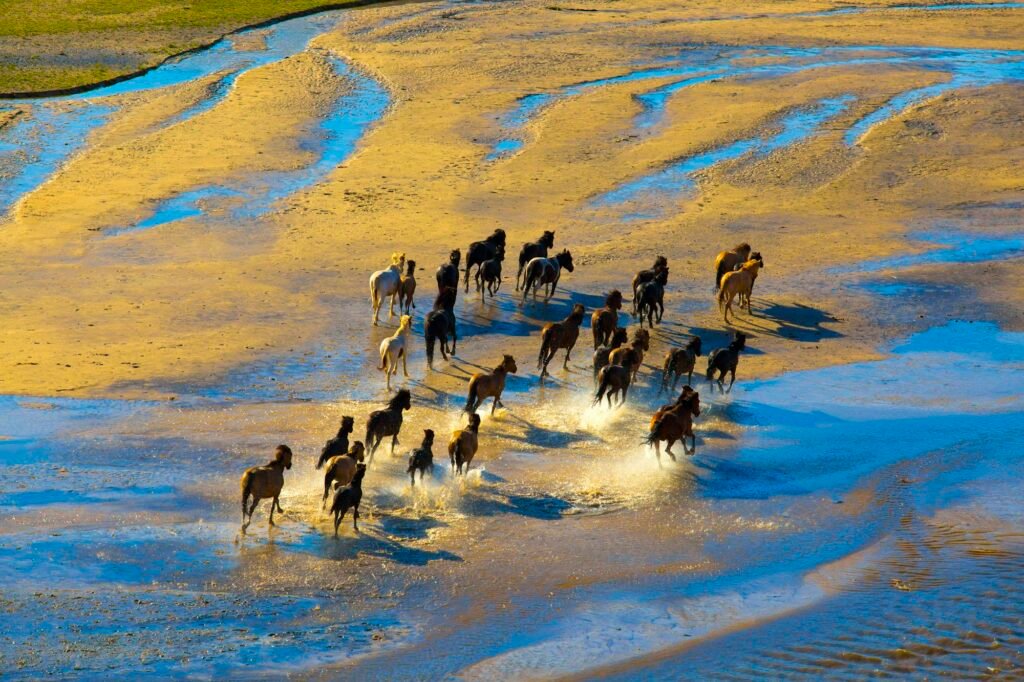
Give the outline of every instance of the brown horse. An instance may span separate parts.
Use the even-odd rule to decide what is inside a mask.
[[[746,336],[743,332],[737,332],[733,340],[727,348],[719,348],[712,351],[708,356],[708,367],[706,377],[708,381],[712,383],[712,389],[715,382],[714,376],[716,372],[720,372],[717,382],[719,390],[726,393],[730,392],[735,380],[736,371],[740,352],[745,348]],[[731,374],[731,379],[728,390],[724,389],[724,378],[727,373]]]
[[[448,449],[453,473],[463,475],[463,464],[468,472],[470,464],[478,449],[478,433],[481,420],[479,415],[471,413],[468,419],[468,426],[464,429],[454,431],[448,445]]]
[[[275,508],[281,513],[285,513],[279,503],[279,497],[283,488],[284,478],[284,469],[291,469],[293,453],[287,445],[282,445],[276,447],[274,459],[266,465],[253,467],[246,470],[241,477],[242,501],[242,532],[244,533],[251,522],[254,511],[259,501],[263,499],[272,499],[269,520],[269,526],[275,526],[273,519]],[[251,495],[253,504],[247,508],[247,503]]]
[[[642,328],[645,315],[648,320],[648,326],[653,327],[655,320],[660,324],[664,311],[664,290],[668,280],[669,268],[665,267],[659,270],[652,280],[640,284],[634,299],[634,316],[639,318],[639,323]]]
[[[649,350],[650,344],[650,332],[644,328],[634,329],[634,336],[629,346],[621,347],[612,351],[609,355],[609,363],[613,365],[619,365],[630,369],[632,376],[632,382],[636,381],[638,371],[642,364],[645,352]]]
[[[330,491],[332,482],[336,482],[340,486],[349,485],[355,473],[357,464],[364,461],[365,447],[361,441],[355,441],[350,451],[345,454],[333,457],[327,461],[324,479],[324,486],[322,502],[322,506],[326,507],[328,495]]]
[[[660,468],[660,442],[667,441],[666,452],[676,462],[676,458],[670,449],[676,441],[681,441],[683,445],[685,454],[693,454],[695,450],[695,435],[693,431],[693,418],[700,415],[699,394],[689,386],[684,386],[682,393],[673,405],[664,407],[658,411],[652,419],[649,434],[645,443],[654,446]],[[685,439],[688,435],[692,440],[692,448],[687,448]]]
[[[740,294],[741,307],[745,301],[748,311],[750,310],[750,301],[753,286],[756,282],[759,271],[760,270],[752,272],[752,280],[748,291]],[[752,252],[749,259],[761,262],[761,269],[764,269],[764,265],[763,258],[760,252]]]
[[[476,272],[475,279],[477,291],[480,292],[482,300],[485,297],[484,292],[486,287],[486,291],[493,298],[495,294],[499,289],[502,281],[502,264],[505,256],[504,247],[499,247],[495,257],[482,263]]]
[[[724,321],[729,322],[729,313],[732,309],[732,300],[739,295],[741,308],[745,295],[747,301],[748,313],[752,314],[749,301],[753,283],[757,275],[757,271],[763,266],[763,261],[752,259],[746,262],[737,270],[726,273],[722,279],[721,286],[718,296],[718,304],[723,313]]]
[[[414,297],[416,286],[416,282],[414,274],[416,263],[413,259],[406,262],[407,272],[401,277],[399,287],[399,306],[400,312],[407,314],[411,314],[411,310],[415,308]]]
[[[362,484],[367,468],[365,463],[358,463],[352,481],[347,485],[336,490],[332,503],[331,510],[334,516],[334,523],[335,537],[338,537],[338,530],[341,522],[349,509],[353,509],[353,529],[358,532],[359,507],[362,496]]]
[[[715,275],[715,283],[714,290],[718,291],[721,285],[721,281],[725,274],[734,270],[739,265],[745,262],[749,259],[751,252],[751,247],[748,243],[744,242],[739,244],[731,250],[721,252],[717,255],[714,263]]]
[[[491,414],[495,412],[496,408],[503,405],[500,399],[505,386],[507,375],[511,373],[517,373],[517,366],[514,359],[511,355],[504,355],[501,363],[491,373],[476,373],[470,378],[467,402],[465,411],[474,414],[486,398],[493,398]]]
[[[618,311],[622,308],[623,298],[622,293],[614,288],[605,298],[605,307],[594,312],[592,316],[592,331],[595,350],[604,345],[608,345],[617,326],[618,320]]]
[[[403,421],[403,412],[411,409],[411,392],[407,389],[401,389],[390,399],[387,408],[373,412],[368,416],[365,439],[365,443],[369,449],[368,464],[372,462],[374,454],[383,438],[387,436],[392,436],[391,451],[393,455],[398,441],[398,437]]]
[[[430,429],[424,429],[424,438],[419,448],[413,450],[410,454],[407,471],[410,475],[411,481],[411,486],[415,487],[415,474],[419,470],[421,483],[422,483],[425,472],[429,471],[433,477],[434,469],[432,447],[435,436],[434,431]]]
[[[436,278],[439,294],[447,288],[452,288],[457,291],[459,283],[459,268],[461,260],[461,252],[457,249],[450,251],[449,262],[440,266],[436,272]]]
[[[573,307],[570,315],[561,322],[549,323],[544,326],[541,333],[542,343],[538,358],[538,369],[541,369],[541,379],[548,374],[547,367],[557,351],[564,348],[566,353],[562,369],[568,369],[567,365],[572,350],[578,339],[580,327],[584,318],[585,310],[584,305],[576,303]]]
[[[601,401],[606,395],[609,407],[613,406],[612,398],[613,394],[622,393],[618,404],[623,405],[626,399],[631,382],[632,369],[619,365],[611,364],[602,368],[598,373],[598,388],[593,405],[599,405]]]
[[[652,281],[659,272],[668,267],[667,257],[659,255],[655,260],[651,268],[639,271],[634,277],[632,281],[632,289],[634,301],[636,299],[639,286],[646,282]],[[635,304],[634,306],[634,316],[635,314]]]
[[[701,339],[695,335],[684,348],[676,348],[669,351],[665,358],[660,391],[665,391],[668,387],[668,379],[672,377],[672,391],[676,389],[677,382],[683,373],[689,374],[687,384],[692,384],[692,377],[696,359],[702,354]]]
[[[628,339],[627,330],[622,327],[616,327],[609,344],[601,347],[594,351],[593,357],[594,377],[596,382],[600,370],[609,364],[609,356],[612,351],[621,347]]]

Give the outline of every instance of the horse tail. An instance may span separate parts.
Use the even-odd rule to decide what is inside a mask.
[[[478,392],[476,378],[474,377],[470,382],[468,392],[467,402],[465,408],[465,412],[473,412],[477,401]]]
[[[706,374],[706,378],[708,382],[712,382],[715,370],[715,365],[712,358],[709,358],[708,367]]]
[[[538,357],[538,362],[537,366],[539,370],[543,367],[543,363],[550,346],[551,340],[552,328],[548,327],[542,331],[542,342]]]
[[[369,285],[370,291],[370,298],[372,306],[376,306],[378,301],[377,290],[376,285],[375,287],[376,282],[374,278],[371,278]]]
[[[605,394],[608,388],[608,378],[607,365],[598,372],[599,385],[594,402],[595,405],[599,404],[605,396]]]
[[[667,386],[669,375],[674,363],[674,359],[671,351],[666,357],[663,366],[661,386],[662,390]]]
[[[720,309],[723,309],[726,303],[727,294],[725,288],[718,288],[718,294],[717,298]]]
[[[663,418],[659,417],[651,426],[650,430],[644,441],[646,445],[651,446],[655,444],[658,441],[657,434]]]
[[[428,363],[428,367],[432,368],[434,351],[436,339],[436,335],[430,324],[430,320],[428,319],[425,327],[425,335],[426,351]]]
[[[327,452],[328,452],[326,446],[321,453],[315,467],[318,470],[322,468],[327,459],[329,459]]]
[[[374,434],[372,416],[367,421],[364,443],[369,455],[369,458],[372,462],[372,457],[376,447],[372,438]]]
[[[715,292],[722,286],[722,279],[728,271],[725,265],[725,258],[718,258],[715,263]]]
[[[387,370],[387,360],[388,350],[385,346],[380,349],[380,363],[377,368],[379,370]]]
[[[246,512],[247,503],[251,494],[252,478],[252,472],[247,470],[243,475],[241,480],[242,496],[242,503],[243,523]]]

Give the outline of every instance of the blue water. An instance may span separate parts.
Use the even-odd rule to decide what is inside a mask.
[[[765,155],[803,140],[814,134],[826,122],[842,113],[854,99],[851,95],[823,100],[812,107],[799,109],[785,116],[779,121],[780,131],[774,135],[743,139],[678,161],[661,170],[626,183],[596,198],[592,203],[596,206],[610,206],[628,204],[630,210],[625,216],[637,215],[646,216],[657,215],[673,197],[694,187],[694,175],[720,162],[735,159],[748,154]]]
[[[838,268],[834,268],[832,272],[876,272],[884,270],[908,268],[924,265],[947,263],[973,263],[1024,256],[1024,237],[1013,235],[1008,236],[984,235],[952,231],[918,232],[912,237],[936,248],[920,253],[903,255],[859,263],[853,266]]]

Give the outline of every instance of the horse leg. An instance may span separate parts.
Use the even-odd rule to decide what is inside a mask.
[[[666,447],[666,453],[672,458],[673,462],[677,461],[675,454],[671,452],[671,447],[675,442],[675,438],[669,438]],[[685,444],[684,447],[685,450]]]
[[[731,391],[731,390],[735,381],[735,372],[736,372],[735,368],[736,367],[732,368],[730,372],[731,378],[730,382],[729,387],[726,391],[726,393],[732,392]],[[724,372],[723,374],[723,379],[724,377]]]
[[[574,343],[566,348],[566,353],[565,358],[563,364],[564,369],[568,370],[568,363],[570,359],[571,351],[573,350],[575,343]]]
[[[355,532],[359,533],[358,524],[358,519],[360,515],[359,513],[358,504],[353,510],[353,527]]]
[[[280,505],[279,499],[280,498],[276,497],[274,499],[279,513],[283,514],[285,513],[283,509]]]
[[[660,456],[660,443],[658,440],[654,440],[654,445],[656,453],[656,456],[659,468],[663,468],[662,467]]]
[[[395,449],[395,448],[398,443],[399,443],[398,439],[398,435],[397,433],[392,436],[391,450],[391,454],[393,457]]]
[[[268,526],[275,526],[274,519],[273,520],[276,502],[276,497],[271,499],[271,503],[269,519]]]
[[[335,512],[334,523],[334,534],[337,539],[338,533],[339,527],[348,509],[344,509],[339,512]]]
[[[404,377],[408,378],[409,376],[407,369],[407,354],[404,348],[400,351],[400,355],[402,359]]]
[[[470,272],[472,264],[472,261],[467,257],[466,267],[464,280],[465,284],[465,293],[469,293],[469,282]]]

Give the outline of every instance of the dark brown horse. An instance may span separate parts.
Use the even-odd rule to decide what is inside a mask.
[[[362,482],[366,473],[367,465],[363,463],[358,463],[352,480],[347,486],[339,488],[335,493],[332,503],[331,510],[334,516],[334,523],[335,537],[337,537],[340,524],[349,509],[353,509],[353,529],[358,532],[359,507],[362,496]]]
[[[544,326],[541,333],[542,342],[538,358],[538,369],[541,369],[541,379],[548,374],[547,368],[558,349],[565,349],[566,353],[562,369],[568,369],[567,365],[573,348],[578,339],[580,327],[585,316],[585,307],[577,302],[573,307],[569,316],[560,322],[549,323]]]
[[[668,281],[669,267],[659,270],[652,280],[639,285],[634,303],[634,315],[638,317],[642,328],[645,315],[648,320],[648,326],[653,327],[655,320],[660,324],[664,311],[664,288]]]
[[[609,407],[613,407],[612,396],[616,394],[622,393],[618,404],[622,405],[626,400],[631,382],[632,369],[619,365],[611,364],[602,368],[598,373],[598,389],[593,403],[597,406],[606,395]]]
[[[475,276],[475,280],[477,289],[481,294],[481,298],[484,298],[484,288],[493,297],[500,287],[502,279],[502,265],[505,255],[504,247],[500,247],[495,257],[482,263]]]
[[[542,237],[535,242],[530,242],[523,245],[519,255],[518,268],[516,284],[516,291],[520,290],[520,283],[525,265],[534,258],[547,258],[549,250],[554,247],[555,231],[544,231]]]
[[[450,251],[449,261],[438,268],[436,275],[436,279],[439,293],[448,287],[453,288],[457,291],[459,283],[459,267],[461,260],[461,252],[457,249]]]
[[[355,473],[357,464],[364,461],[365,448],[362,442],[355,441],[350,451],[344,454],[330,458],[327,463],[324,480],[324,488],[321,506],[326,507],[327,499],[332,483],[342,486],[349,485]]]
[[[631,369],[632,381],[636,381],[638,371],[642,364],[645,352],[650,349],[650,334],[648,330],[641,328],[634,330],[634,336],[629,345],[613,350],[609,355],[609,364],[618,365]]]
[[[609,364],[609,357],[612,351],[621,347],[628,340],[627,329],[622,327],[617,327],[613,333],[609,344],[601,347],[594,351],[593,357],[594,377],[596,382],[600,370]]]
[[[675,391],[678,380],[684,373],[688,375],[687,384],[692,384],[692,377],[696,360],[702,353],[701,339],[695,335],[684,348],[676,348],[669,351],[665,358],[660,391],[665,391],[668,387],[668,383],[670,376],[672,380],[671,390]]]
[[[415,487],[415,475],[418,470],[420,474],[421,485],[425,473],[429,471],[432,476],[434,469],[432,447],[435,436],[434,431],[430,429],[424,429],[424,438],[419,448],[413,450],[410,454],[407,471],[410,475],[411,481],[411,485]]]
[[[462,475],[464,465],[467,473],[472,460],[478,449],[479,427],[482,419],[476,414],[472,413],[468,415],[468,426],[464,429],[454,431],[449,442],[448,448],[453,474]]]
[[[496,229],[492,234],[483,241],[472,242],[467,250],[465,274],[465,290],[468,294],[469,288],[470,272],[473,266],[479,267],[486,261],[493,259],[497,254],[498,247],[505,248],[506,244],[506,235],[504,230],[500,229]]]
[[[457,331],[454,307],[457,295],[457,287],[447,287],[438,294],[432,311],[428,313],[424,321],[424,334],[428,364],[428,368],[433,369],[433,362],[435,342],[439,341],[443,359],[448,360],[448,353],[455,353],[457,341]],[[452,339],[452,346],[448,347],[449,334]]]
[[[411,314],[411,310],[415,308],[414,297],[416,286],[415,274],[416,263],[413,259],[406,262],[407,269],[406,273],[402,275],[399,286],[399,309],[406,314]]]
[[[652,281],[659,271],[668,267],[668,262],[666,257],[659,255],[655,260],[651,268],[639,271],[634,277],[632,281],[632,287],[634,302],[637,296],[637,291],[640,285],[648,281]],[[634,316],[635,314],[635,306],[634,308]]]
[[[671,450],[672,444],[681,440],[686,454],[693,454],[695,450],[695,435],[693,431],[693,419],[700,415],[699,394],[689,386],[684,386],[683,391],[675,403],[669,406],[663,406],[652,418],[649,434],[645,443],[654,446],[660,467],[660,442],[666,442],[666,453],[676,462],[676,457]],[[688,435],[692,440],[692,448],[687,448],[685,439]]]
[[[622,308],[623,298],[622,293],[614,288],[605,298],[605,306],[592,314],[592,331],[595,350],[604,345],[608,345],[618,322],[618,311]]]
[[[323,448],[315,467],[316,469],[320,469],[326,461],[332,457],[345,454],[348,450],[349,446],[348,436],[354,431],[354,418],[351,416],[343,416],[341,422],[340,427],[335,437],[327,441]]]
[[[740,352],[745,348],[746,336],[743,332],[736,332],[734,339],[727,348],[719,348],[712,351],[708,356],[708,367],[706,377],[713,387],[715,382],[714,376],[716,372],[720,373],[717,382],[720,391],[729,393],[735,381],[736,372]],[[731,379],[728,390],[724,389],[724,378],[727,373],[731,374]]]
[[[491,414],[495,412],[496,408],[503,405],[500,399],[505,386],[508,373],[517,373],[517,367],[514,358],[510,355],[504,355],[501,363],[491,373],[474,373],[469,382],[468,396],[465,411],[474,414],[487,397],[493,398]]]
[[[387,408],[373,412],[368,416],[365,440],[366,446],[369,450],[368,464],[372,462],[374,454],[383,438],[388,436],[392,437],[391,449],[392,455],[398,442],[398,437],[403,421],[403,412],[411,409],[411,392],[406,389],[401,389],[389,400]]]

